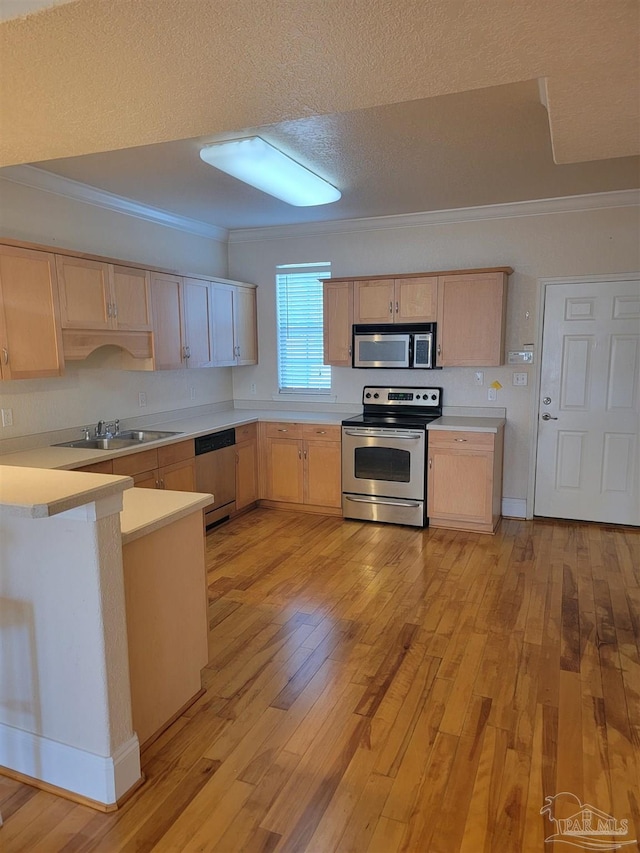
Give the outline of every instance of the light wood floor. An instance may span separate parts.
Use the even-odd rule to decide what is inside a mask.
[[[629,824],[625,840],[640,839],[640,532],[627,529],[568,523],[503,521],[496,536],[377,525],[259,509],[209,534],[210,663],[204,674],[205,695],[142,755],[147,784],[118,812],[108,816],[0,777],[1,851],[39,853],[54,851],[256,851],[468,853],[554,850],[544,839],[557,830],[540,812],[546,797],[565,791]],[[577,849],[556,843],[555,850]]]

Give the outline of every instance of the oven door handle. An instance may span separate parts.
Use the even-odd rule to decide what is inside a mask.
[[[348,495],[344,495],[345,499],[354,502],[358,502],[370,504],[394,506],[413,507],[418,507],[422,504],[418,501],[392,500],[382,500],[378,498],[366,497],[356,497]]]
[[[344,434],[349,436],[365,438],[384,438],[390,440],[418,440],[424,436],[424,432],[406,433],[401,434],[395,433],[391,433],[386,431],[374,432],[368,432],[351,430],[345,429]]]

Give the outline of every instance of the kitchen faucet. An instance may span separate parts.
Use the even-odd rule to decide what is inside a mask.
[[[120,423],[119,418],[112,422],[104,422],[103,420],[99,420],[95,428],[94,433],[96,438],[110,438],[119,433],[120,429]]]

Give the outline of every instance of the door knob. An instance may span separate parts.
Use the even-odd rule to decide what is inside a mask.
[[[543,404],[545,405],[549,405],[551,402],[551,398],[549,397],[545,397],[543,400]]]
[[[542,416],[542,420],[548,421],[549,420],[556,420],[559,418],[555,417],[552,417],[549,413],[545,412]]]

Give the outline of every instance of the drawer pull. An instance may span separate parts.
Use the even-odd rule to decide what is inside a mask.
[[[465,438],[456,438],[455,441],[458,442],[465,442],[468,440]]]
[[[288,429],[286,428],[278,428],[278,431],[281,432],[288,432]]]
[[[316,434],[320,435],[324,435],[326,434],[326,430],[318,430],[317,429]]]
[[[429,469],[432,469],[432,458],[429,458]]]

